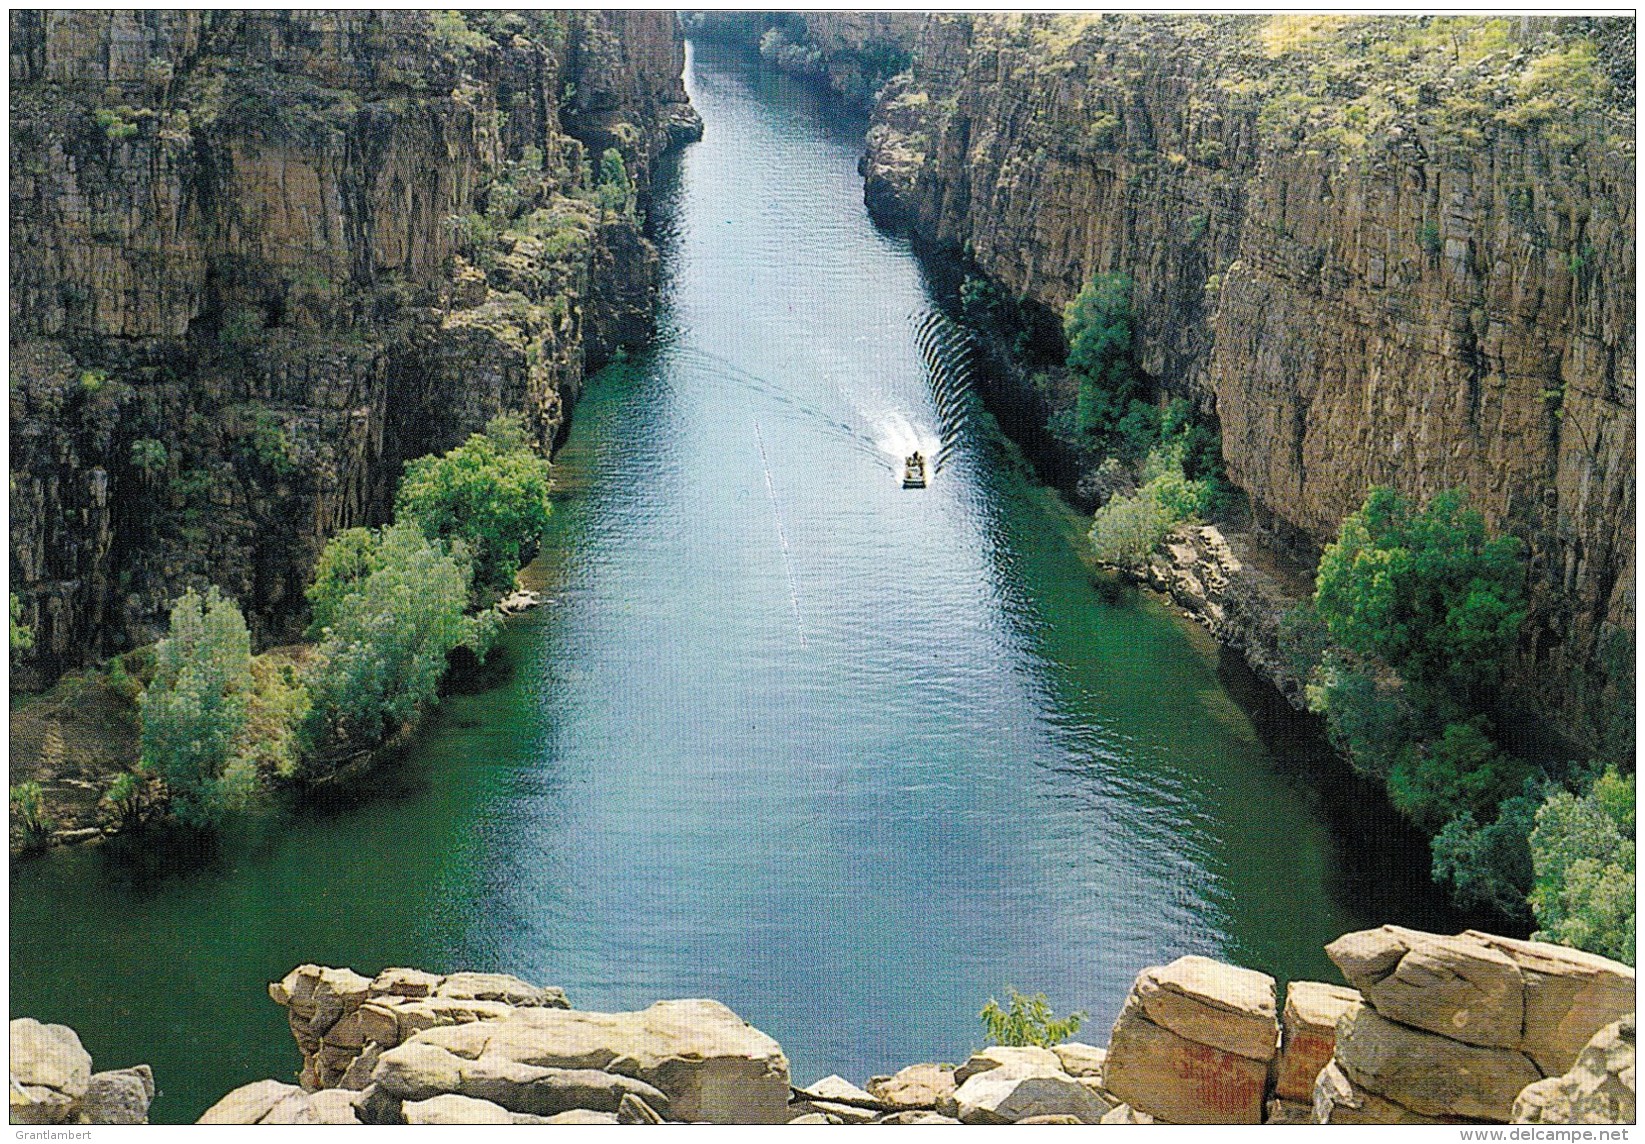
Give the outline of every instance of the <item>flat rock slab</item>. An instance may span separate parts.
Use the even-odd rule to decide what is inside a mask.
[[[909,1110],[883,1116],[876,1122],[882,1124],[909,1125],[915,1124],[946,1125],[956,1125],[962,1123],[958,1119],[927,1110]]]
[[[990,1046],[973,1054],[953,1072],[955,1087],[962,1085],[973,1076],[983,1072],[1004,1068],[1012,1071],[1017,1075],[1052,1075],[1064,1072],[1061,1061],[1051,1050],[1035,1046]]]
[[[956,1087],[954,1066],[941,1064],[923,1063],[907,1067],[890,1076],[874,1077],[868,1082],[867,1091],[877,1100],[901,1110],[937,1109],[946,1102],[951,1104],[953,1093]]]
[[[1271,1061],[1278,1047],[1279,1027],[1276,1018],[1276,982],[1271,976],[1192,954],[1180,958],[1166,966],[1143,969],[1132,988],[1149,1021],[1188,1040],[1259,1061]]]
[[[86,1093],[92,1073],[92,1060],[73,1028],[58,1024],[44,1024],[32,1018],[20,1018],[11,1021],[9,1027],[10,1077],[14,1085],[52,1090],[71,1101],[79,1099]]]
[[[452,1094],[447,1094],[420,1101],[406,1102],[401,1110],[406,1124],[418,1125],[510,1124],[514,1122],[508,1110],[490,1101]]]
[[[1103,1084],[1116,1098],[1135,1109],[1174,1124],[1261,1124],[1268,1069],[1266,1062],[1197,1042],[1153,1023],[1145,1016],[1140,1000],[1133,993],[1117,1019],[1105,1063]]]
[[[294,1094],[303,1093],[298,1086],[269,1079],[251,1083],[231,1091],[205,1112],[196,1123],[202,1124],[256,1124],[276,1105]]]
[[[1323,983],[1299,981],[1288,985],[1282,1023],[1281,1047],[1276,1067],[1275,1092],[1282,1100],[1311,1104],[1315,1081],[1319,1072],[1334,1055],[1337,1022],[1346,1012],[1362,999],[1355,989]]]
[[[1326,953],[1378,1013],[1401,1023],[1474,1045],[1513,1049],[1520,1046],[1524,1021],[1524,979],[1516,962],[1505,953],[1470,936],[1449,937],[1391,926],[1344,935],[1326,946]]]
[[[1525,984],[1523,1037],[1520,1046],[1549,1077],[1571,1068],[1588,1042],[1601,1029],[1636,1011],[1635,968],[1598,955],[1550,943],[1519,940],[1468,930],[1463,935],[1507,956],[1519,967]]]
[[[1356,1086],[1369,1090],[1421,1115],[1507,1122],[1511,1118],[1514,1100],[1525,1086],[1542,1078],[1532,1060],[1516,1050],[1474,1046],[1387,1020],[1368,1005],[1357,1005],[1344,1016],[1338,1029],[1335,1062]]]
[[[656,1107],[667,1108],[669,1099],[660,1091],[636,1078],[595,1069],[568,1069],[531,1065],[494,1054],[484,1054],[472,1060],[415,1039],[382,1054],[371,1080],[390,1096],[406,1102],[422,1102],[446,1093],[494,1103],[509,1111],[547,1116],[577,1108],[616,1113],[625,1095],[634,1094]]]
[[[710,1000],[661,1001],[639,1012],[601,1013],[541,1007],[518,1009],[499,1021],[429,1029],[406,1043],[437,1047],[469,1060],[494,1059],[545,1068],[601,1070],[644,1081],[663,1094],[667,1109],[640,1094],[672,1119],[716,1123],[784,1123],[788,1118],[789,1073],[787,1060],[776,1041],[746,1023],[722,1003]]]

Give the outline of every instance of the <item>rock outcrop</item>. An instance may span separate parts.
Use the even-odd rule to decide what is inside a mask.
[[[1262,1123],[1270,1063],[1277,1052],[1280,1032],[1276,1016],[1275,980],[1267,975],[1190,955],[1165,966],[1145,969],[1138,976],[1114,1027],[1103,1073],[1106,1088],[1131,1108],[1170,1123]]]
[[[1081,1042],[985,1047],[958,1065],[924,1062],[858,1084],[840,1075],[791,1086],[787,1057],[776,1042],[712,999],[660,1001],[637,1012],[605,1013],[571,1009],[563,993],[502,974],[386,969],[372,979],[351,970],[303,964],[268,989],[285,1010],[303,1061],[298,1085],[267,1079],[230,1092],[200,1119],[215,1124],[761,1123],[844,1124],[1456,1123],[1494,1121],[1619,1123],[1632,1118],[1634,1106],[1633,970],[1579,951],[1470,931],[1453,937],[1387,927],[1342,936],[1326,950],[1357,988],[1302,981],[1289,984],[1281,1011],[1273,977],[1197,955],[1140,971],[1105,1048]],[[124,1091],[121,1074],[94,1074],[71,1030],[13,1022],[13,1089],[30,1093],[31,1107],[55,1110],[89,1090]],[[28,1055],[17,1050],[19,1025],[45,1029]]]
[[[1095,272],[1125,271],[1135,279],[1137,346],[1144,371],[1219,420],[1229,476],[1247,493],[1265,541],[1309,560],[1376,483],[1419,497],[1462,486],[1491,523],[1529,541],[1533,612],[1524,630],[1517,684],[1577,733],[1592,732],[1606,643],[1634,627],[1634,304],[1632,20],[1538,20],[1436,25],[1428,18],[945,14],[925,17],[914,42],[912,71],[883,89],[868,138],[864,191],[872,210],[993,279],[1007,295],[1053,319]]]
[[[9,1090],[10,1122],[14,1124],[115,1125],[145,1124],[155,1090],[153,1073],[147,1064],[116,1070],[92,1072],[92,1059],[73,1029],[63,1025],[44,1024],[30,1017],[11,1020],[9,1031]]]
[[[215,582],[240,601],[260,641],[293,634],[308,572],[325,538],[341,528],[383,520],[405,460],[452,446],[501,410],[522,411],[545,450],[557,440],[585,370],[647,331],[657,259],[639,224],[657,156],[700,130],[680,82],[684,47],[668,12],[454,13],[367,11],[80,11],[14,11],[11,15],[11,357],[12,587],[36,638],[23,675],[46,680],[72,664],[151,641],[163,625],[168,601],[186,586]],[[606,149],[619,153],[633,194],[597,186]]]
[[[1511,1120],[1522,1091],[1545,1083],[1543,1077],[1567,1071],[1600,1029],[1631,1017],[1635,1007],[1634,971],[1625,965],[1561,946],[1502,938],[1473,931],[1447,937],[1389,926],[1342,936],[1325,950],[1363,997],[1339,1018],[1332,1062],[1320,1072],[1314,1091],[1316,1119],[1330,1123],[1436,1123]]]

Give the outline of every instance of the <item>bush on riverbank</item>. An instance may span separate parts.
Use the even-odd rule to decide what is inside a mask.
[[[550,464],[532,450],[523,419],[514,414],[494,418],[482,433],[471,435],[465,443],[442,455],[421,458],[408,464],[395,501],[395,520],[415,523],[430,540],[464,544],[471,557],[475,589],[483,593],[499,593],[511,588],[516,571],[533,557],[550,518]],[[358,566],[360,542],[357,537],[348,547],[349,568]]]
[[[140,699],[140,766],[164,779],[169,815],[186,825],[205,828],[246,803],[256,786],[256,771],[242,749],[252,682],[250,636],[238,606],[212,586],[203,597],[191,589],[173,604],[168,637],[157,644],[155,676]]]
[[[236,604],[212,587],[204,598],[191,591],[174,604],[171,634],[156,647],[154,676],[139,699],[140,759],[132,770],[116,776],[104,796],[104,822],[116,829],[142,824],[156,808],[187,826],[207,827],[246,802],[263,782],[324,780],[346,762],[364,759],[411,725],[435,700],[451,654],[461,646],[483,660],[501,626],[490,604],[538,548],[548,516],[549,465],[532,451],[520,418],[502,417],[449,453],[413,462],[397,495],[398,521],[377,530],[355,528],[336,535],[323,551],[306,594],[312,608],[311,649],[280,649],[252,658],[249,636]],[[161,780],[158,796],[149,793],[154,776]]]

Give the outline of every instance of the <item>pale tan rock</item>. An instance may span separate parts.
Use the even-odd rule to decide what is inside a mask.
[[[635,1078],[594,1069],[568,1069],[530,1065],[496,1054],[483,1054],[472,1061],[415,1038],[382,1054],[371,1081],[401,1101],[414,1102],[449,1093],[493,1102],[512,1112],[547,1116],[577,1108],[616,1113],[625,1094],[633,1093],[660,1110],[668,1108],[668,1098],[654,1087]]]
[[[1016,1124],[1031,1125],[1037,1124],[1060,1125],[1074,1125],[1088,1123],[1075,1116],[1064,1114],[1042,1114],[1028,1117],[1015,1122]]]
[[[303,1092],[298,1086],[269,1079],[251,1083],[231,1091],[205,1112],[196,1123],[203,1124],[256,1124],[275,1106],[295,1094]]]
[[[1514,1103],[1512,1118],[1515,1123],[1546,1124],[1631,1124],[1637,1121],[1636,1062],[1636,1018],[1631,1015],[1602,1029],[1586,1044],[1568,1073],[1531,1083],[1519,1094]]]
[[[1324,1124],[1399,1125],[1446,1123],[1445,1119],[1421,1115],[1379,1095],[1356,1086],[1333,1060],[1323,1067],[1316,1080],[1312,1109],[1314,1122]]]
[[[1139,974],[1133,987],[1148,1020],[1193,1042],[1260,1061],[1271,1060],[1277,1050],[1279,1031],[1276,1015],[1276,982],[1268,975],[1191,954],[1162,967],[1148,967]]]
[[[1104,1068],[1103,1085],[1117,1100],[1170,1123],[1260,1124],[1268,1072],[1268,1063],[1192,1041],[1148,1020],[1135,993],[1127,1001],[1115,1024]]]
[[[1051,1074],[1063,1072],[1062,1063],[1054,1052],[1038,1046],[990,1046],[973,1054],[953,1072],[954,1084],[958,1087],[977,1074],[1004,1067],[1018,1075]]]
[[[44,1024],[32,1018],[18,1018],[9,1024],[10,1076],[13,1086],[48,1089],[72,1101],[77,1100],[86,1093],[92,1075],[90,1054],[84,1049],[76,1032],[68,1026],[57,1024]]]
[[[611,1014],[540,1007],[517,1009],[503,1020],[429,1029],[411,1041],[445,1049],[461,1057],[494,1056],[541,1067],[603,1069],[647,1082],[666,1094],[670,1119],[719,1123],[784,1123],[787,1119],[789,1083],[787,1058],[774,1040],[748,1025],[721,1003],[709,1000],[661,1001],[643,1011]]]
[[[352,1060],[337,1081],[336,1088],[353,1091],[362,1091],[370,1084],[372,1074],[380,1058],[382,1050],[376,1043],[372,1042],[363,1047],[359,1055]]]
[[[508,1110],[490,1101],[452,1094],[443,1094],[426,1100],[405,1102],[402,1109],[406,1125],[418,1125],[510,1124],[514,1123]]]
[[[534,986],[508,974],[461,972],[446,976],[435,989],[432,995],[459,1000],[501,1002],[513,1007],[542,1007],[569,1008],[563,989]]]
[[[395,1035],[401,1043],[426,1029],[481,1021],[495,1021],[506,1017],[515,1011],[514,1007],[502,1001],[450,997],[437,995],[426,999],[406,1001],[394,1007],[392,1011],[396,1024]],[[377,1021],[372,1019],[361,1031],[361,1039],[376,1039]]]
[[[1393,1020],[1470,1044],[1511,1049],[1519,1047],[1524,1019],[1524,980],[1516,963],[1502,952],[1468,936],[1449,937],[1385,925],[1379,929],[1347,934],[1326,946],[1326,952],[1376,1011]]]
[[[1307,1103],[1312,1101],[1315,1081],[1320,1070],[1333,1057],[1337,1021],[1362,997],[1355,989],[1316,982],[1297,981],[1288,985],[1282,1023],[1282,1041],[1275,1071],[1275,1092],[1282,1100]]]
[[[1107,1054],[1105,1049],[1077,1042],[1071,1042],[1052,1046],[1052,1050],[1061,1064],[1063,1071],[1078,1078],[1089,1077],[1100,1077]]]
[[[795,1125],[803,1125],[818,1124],[822,1125],[831,1124],[839,1124],[843,1122],[818,1112],[805,1112],[786,1122]]]
[[[1352,1082],[1421,1115],[1502,1121],[1510,1119],[1515,1097],[1528,1084],[1542,1077],[1530,1059],[1516,1050],[1470,1045],[1390,1021],[1366,1004],[1353,1007],[1340,1021],[1334,1060]]]
[[[1107,1125],[1123,1125],[1163,1123],[1147,1113],[1141,1112],[1129,1105],[1122,1103],[1114,1108],[1102,1118],[1101,1123]]]
[[[955,1086],[955,1067],[945,1064],[923,1063],[906,1067],[889,1077],[875,1077],[868,1082],[867,1091],[877,1100],[902,1110],[935,1109],[946,1100],[951,1101]]]
[[[876,1099],[870,1093],[839,1076],[832,1074],[800,1090],[808,1096],[816,1099],[868,1103],[875,1103]]]
[[[958,1119],[932,1111],[923,1109],[911,1109],[882,1116],[876,1123],[884,1124],[905,1125],[911,1124],[954,1125],[961,1123]]]
[[[957,1087],[954,1096],[960,1122],[968,1124],[1009,1124],[1034,1116],[1063,1115],[1074,1117],[1080,1123],[1097,1124],[1112,1106],[1077,1080],[1059,1071],[1053,1074],[1039,1073],[1021,1075],[1008,1066],[975,1074]]]
[[[872,1109],[821,1100],[800,1100],[790,1104],[788,1110],[791,1115],[817,1114],[826,1117],[830,1123],[864,1124],[873,1122],[878,1113]]]
[[[616,1113],[603,1112],[584,1109],[573,1109],[544,1118],[539,1122],[547,1124],[618,1124]]]
[[[412,968],[394,967],[385,969],[372,980],[370,991],[372,996],[391,996],[409,998],[429,997],[444,979],[439,975]]]
[[[354,1100],[356,1093],[328,1088],[317,1092],[294,1091],[276,1103],[256,1121],[261,1125],[361,1124]]]
[[[1525,984],[1524,1023],[1521,1047],[1548,1077],[1568,1070],[1589,1040],[1602,1028],[1636,1011],[1635,969],[1631,966],[1574,948],[1543,942],[1524,941],[1468,930],[1464,935],[1508,956],[1520,968]]]

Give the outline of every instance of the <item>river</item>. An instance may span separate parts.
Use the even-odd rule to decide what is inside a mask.
[[[665,268],[657,345],[593,380],[560,455],[554,529],[532,574],[552,603],[510,624],[488,687],[449,698],[404,759],[373,776],[370,792],[242,822],[203,863],[132,862],[92,847],[13,866],[11,1012],[74,1025],[102,1069],[149,1061],[160,1084],[155,1120],[188,1121],[232,1087],[268,1076],[291,1079],[299,1059],[265,985],[299,963],[497,970],[564,987],[578,1008],[637,1008],[661,997],[716,996],[783,1044],[802,1083],[836,1071],[855,1081],[919,1060],[958,1060],[983,1041],[976,1011],[1010,984],[1090,1014],[1083,1038],[1101,1044],[1137,969],[1193,951],[1228,958],[1280,976],[1337,978],[1320,947],[1342,932],[1387,921],[1446,926],[1426,874],[1426,850],[1340,774],[1305,724],[1272,711],[1255,720],[1250,681],[1197,631],[1142,594],[1106,588],[1081,559],[1078,522],[1035,481],[986,415],[973,415],[928,489],[903,491],[897,479],[900,452],[942,443],[930,374],[953,365],[919,348],[934,304],[909,246],[869,223],[855,169],[863,125],[833,112],[810,89],[732,56],[699,52],[687,77],[707,131],[664,175],[653,208]]]

